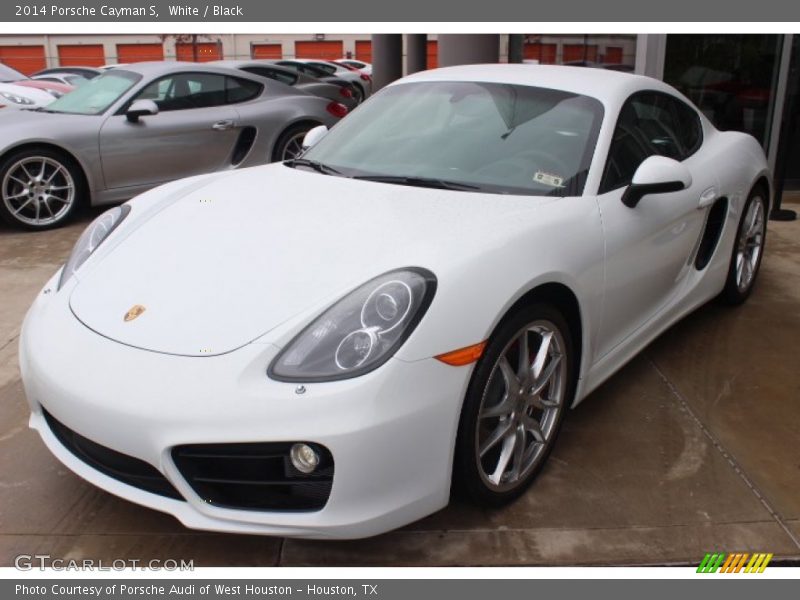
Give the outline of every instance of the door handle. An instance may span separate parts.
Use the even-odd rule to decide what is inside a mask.
[[[217,122],[212,125],[212,129],[219,131],[225,131],[234,128],[234,120],[222,120]]]
[[[716,187],[710,187],[701,194],[699,198],[698,209],[702,209],[706,208],[710,206],[714,203],[718,196],[718,192]]]

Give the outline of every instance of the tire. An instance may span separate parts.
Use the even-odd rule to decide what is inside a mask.
[[[482,358],[478,361],[468,387],[459,423],[453,469],[453,488],[455,492],[482,506],[500,506],[517,498],[528,488],[541,470],[553,448],[565,414],[573,398],[575,386],[575,356],[570,328],[561,313],[551,305],[538,303],[525,306],[504,320],[490,338]],[[523,331],[529,349],[528,374],[520,387],[520,351]],[[510,457],[502,471],[500,463],[504,454]],[[527,394],[531,387],[540,388],[537,394]],[[523,393],[516,395],[514,386],[523,388]],[[516,400],[507,402],[509,391]],[[516,377],[516,383],[508,384],[510,377]],[[538,364],[539,378],[533,377]],[[549,343],[542,345],[549,333]],[[522,455],[516,451],[519,447],[523,448]]]
[[[293,125],[284,131],[279,137],[273,149],[271,157],[271,162],[277,162],[294,158],[302,152],[302,142],[306,133],[319,124],[307,122]]]
[[[761,187],[756,187],[751,192],[744,206],[733,246],[725,287],[719,297],[720,302],[733,306],[739,305],[746,301],[752,292],[759,270],[766,240],[767,194]]]
[[[63,153],[47,148],[32,148],[15,152],[4,158],[0,164],[0,217],[11,226],[21,229],[32,230],[45,230],[63,225],[75,213],[76,207],[86,199],[86,188],[82,171],[75,161]]]

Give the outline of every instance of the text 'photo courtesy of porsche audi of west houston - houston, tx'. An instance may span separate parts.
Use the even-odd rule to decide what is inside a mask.
[[[120,497],[173,515],[189,528],[316,538],[359,538],[395,529],[443,508],[454,492],[488,507],[502,505],[523,493],[546,462],[567,412],[675,321],[712,298],[739,305],[752,291],[764,248],[771,182],[763,151],[752,136],[718,130],[678,92],[660,81],[624,73],[559,66],[488,65],[453,67],[414,74],[385,87],[329,131],[321,126],[309,131],[302,156],[280,163],[189,178],[162,185],[102,214],[83,233],[65,266],[48,281],[27,314],[19,341],[21,368],[33,426],[53,454],[81,477]]]
[[[40,230],[63,225],[82,204],[100,205],[118,203],[162,183],[188,176],[252,166],[293,157],[300,153],[302,139],[309,130],[320,125],[332,126],[348,112],[347,105],[237,69],[173,61],[140,63],[112,68],[80,85],[75,90],[44,106],[0,113],[0,218],[18,228]]]

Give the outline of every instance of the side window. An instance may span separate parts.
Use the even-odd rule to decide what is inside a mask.
[[[263,88],[261,84],[253,81],[231,77],[226,77],[226,103],[230,104],[248,101],[258,96]]]
[[[681,125],[677,130],[685,151],[685,157],[691,156],[699,149],[703,141],[703,135],[701,122],[696,110],[686,104],[678,99],[670,97],[670,101],[674,105],[678,121]]]
[[[641,92],[630,97],[622,107],[613,136],[599,193],[604,193],[629,184],[638,166],[649,156],[660,155],[682,161],[695,152],[702,142],[702,130],[699,118],[694,110],[672,96],[656,92]]]
[[[150,84],[140,93],[137,99],[149,99],[154,101],[162,112],[170,111],[219,106],[226,103],[226,76],[210,73],[179,73],[158,80]]]

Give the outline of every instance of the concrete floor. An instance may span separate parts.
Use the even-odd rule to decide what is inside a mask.
[[[299,541],[253,536],[218,535],[187,530],[169,516],[128,503],[88,485],[59,464],[27,426],[28,415],[18,374],[17,345],[20,321],[37,291],[64,259],[89,217],[79,223],[50,233],[22,234],[0,227],[0,565],[9,566],[17,554],[44,553],[63,558],[194,559],[196,566],[298,565],[613,565],[695,563],[708,551],[768,551],[785,560],[800,557],[800,357],[800,223],[770,223],[767,250],[758,287],[747,305],[734,310],[710,304],[675,326],[569,415],[557,447],[537,483],[514,506],[490,512],[457,503],[422,521],[374,539],[341,543]]]

